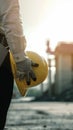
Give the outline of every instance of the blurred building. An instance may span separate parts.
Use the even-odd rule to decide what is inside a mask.
[[[55,55],[56,69],[55,82],[55,86],[54,90],[56,95],[58,95],[65,91],[66,90],[73,86],[73,43],[70,43],[68,44],[64,42],[60,42],[56,48],[55,51]]]
[[[53,73],[55,69],[55,54],[53,50],[51,49],[50,45],[50,41],[48,39],[46,42],[46,50],[45,50],[47,55],[48,67],[49,67],[48,72],[48,87],[49,97],[51,98],[53,95],[54,87],[53,86],[54,78],[54,74]]]

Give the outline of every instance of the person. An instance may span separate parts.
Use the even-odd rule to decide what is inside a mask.
[[[18,80],[23,80],[25,78],[26,81],[28,85],[31,83],[31,79],[35,81],[36,81],[36,76],[32,69],[32,66],[37,67],[38,67],[38,65],[37,63],[33,63],[32,60],[27,57],[25,53],[26,47],[26,41],[25,37],[23,33],[23,30],[22,21],[20,17],[20,10],[19,1],[17,0],[0,0],[0,130],[4,130],[4,129],[6,122],[7,115],[11,101],[13,92],[13,86],[14,80],[11,68],[10,59],[10,52],[11,52],[14,58],[16,65],[17,69],[16,74],[16,78],[20,79]]]

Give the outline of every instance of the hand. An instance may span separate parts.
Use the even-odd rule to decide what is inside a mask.
[[[36,76],[34,72],[33,71],[32,67],[38,67],[38,64],[33,62],[32,60],[27,57],[25,57],[23,61],[19,62],[16,63],[17,70],[16,75],[16,79],[17,77],[20,81],[21,80],[25,79],[27,84],[30,85],[31,81],[31,77],[32,79],[32,80],[36,81]]]

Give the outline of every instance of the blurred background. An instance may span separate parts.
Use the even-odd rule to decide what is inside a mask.
[[[27,46],[26,50],[34,51],[38,53],[39,55],[44,57],[48,64],[48,74],[45,80],[45,81],[38,85],[28,89],[25,96],[22,97],[19,91],[15,82],[14,83],[13,99],[12,100],[8,115],[6,126],[10,130],[63,130],[73,130],[73,0],[20,0],[20,4],[21,18],[23,22],[23,29],[27,42]]]
[[[36,52],[42,56],[47,60],[48,64],[48,75],[44,82],[43,82],[37,86],[35,86],[32,88],[30,88],[26,94],[26,97],[22,97],[24,98],[24,100],[43,101],[73,101],[73,20],[72,16],[73,8],[73,0],[20,0],[21,17],[23,22],[23,26],[24,34],[26,38],[27,42],[27,46],[26,50],[31,50]],[[15,83],[14,82],[14,87],[13,98],[21,98],[21,96],[19,92]]]

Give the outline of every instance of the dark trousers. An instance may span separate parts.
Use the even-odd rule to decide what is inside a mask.
[[[5,59],[1,67],[0,68],[0,130],[3,130],[6,122],[6,119],[8,110],[11,100],[13,92],[13,83],[14,79],[13,81],[13,75],[12,74],[10,62],[9,53],[8,54]]]

